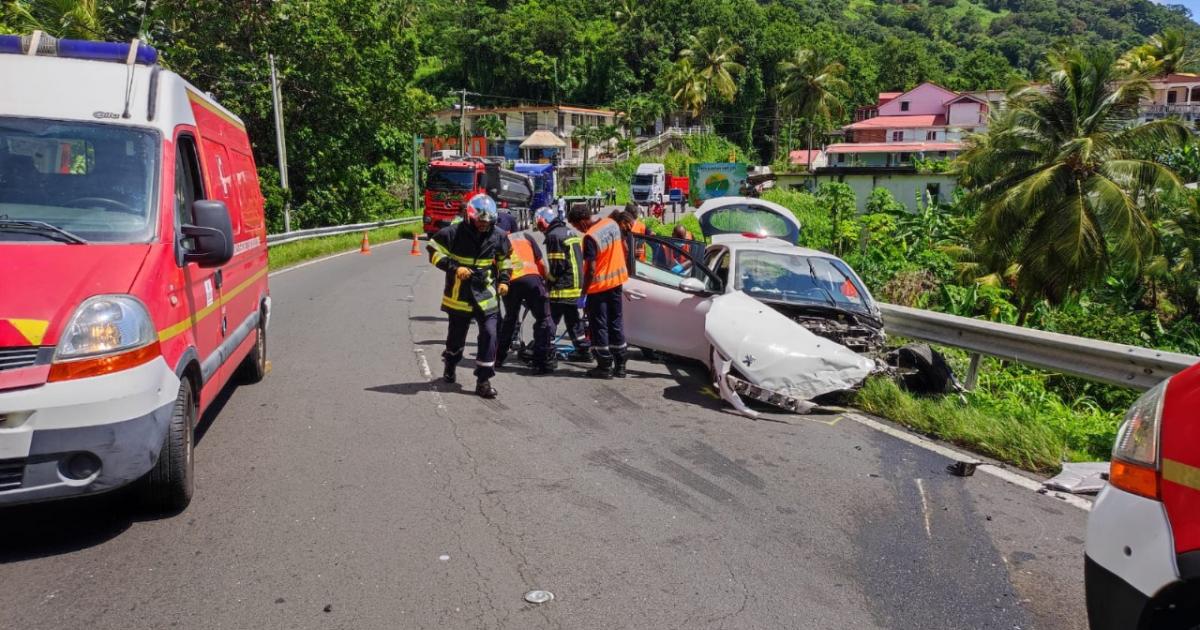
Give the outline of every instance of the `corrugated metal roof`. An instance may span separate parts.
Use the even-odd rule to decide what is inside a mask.
[[[891,143],[844,143],[831,145],[826,148],[826,153],[831,154],[862,153],[882,153],[905,152],[909,153],[947,151],[958,151],[962,149],[962,144],[958,142],[893,142]]]

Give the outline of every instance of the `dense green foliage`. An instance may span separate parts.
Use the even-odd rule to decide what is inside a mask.
[[[279,229],[284,198],[279,189],[266,55],[275,53],[281,77],[290,160],[291,200],[298,227],[389,215],[410,204],[412,134],[429,132],[428,113],[450,103],[449,90],[463,88],[477,92],[473,103],[500,105],[557,101],[619,107],[626,131],[644,127],[667,108],[685,62],[693,75],[686,99],[716,130],[750,153],[772,161],[777,137],[786,137],[785,148],[805,142],[817,118],[846,118],[855,106],[872,102],[879,91],[910,88],[928,79],[955,89],[1000,88],[1015,78],[1040,76],[1039,65],[1049,47],[1064,38],[1126,50],[1173,26],[1193,37],[1198,29],[1183,9],[1157,5],[1147,0],[577,0],[159,0],[0,0],[0,32],[27,32],[37,27],[59,36],[124,40],[139,35],[162,50],[164,63],[221,100],[247,122],[267,195],[272,229]],[[840,67],[829,89],[843,105],[815,115],[786,107],[790,92],[778,89],[802,50],[810,50],[823,68]],[[792,133],[796,116],[808,115],[799,133]],[[1185,68],[1191,59],[1171,57],[1171,64]],[[1174,41],[1167,37],[1157,49],[1168,49]]]

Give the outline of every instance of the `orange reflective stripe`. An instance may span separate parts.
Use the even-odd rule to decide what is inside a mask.
[[[593,277],[587,289],[589,294],[603,292],[621,285],[628,279],[625,249],[619,226],[612,220],[605,218],[593,225],[587,232],[587,237],[592,239],[597,246],[597,255],[591,266]]]

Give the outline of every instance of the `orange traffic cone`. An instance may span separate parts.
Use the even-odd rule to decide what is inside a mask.
[[[421,256],[420,252],[418,248],[418,237],[415,233],[412,238],[412,247],[410,253],[411,256]]]
[[[361,254],[366,255],[370,255],[370,246],[368,237],[368,233],[364,231],[360,251]]]

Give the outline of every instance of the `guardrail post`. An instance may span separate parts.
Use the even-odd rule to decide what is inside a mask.
[[[964,385],[967,390],[974,390],[977,384],[979,368],[982,356],[980,353],[970,353],[969,357],[970,361],[965,379]]]

